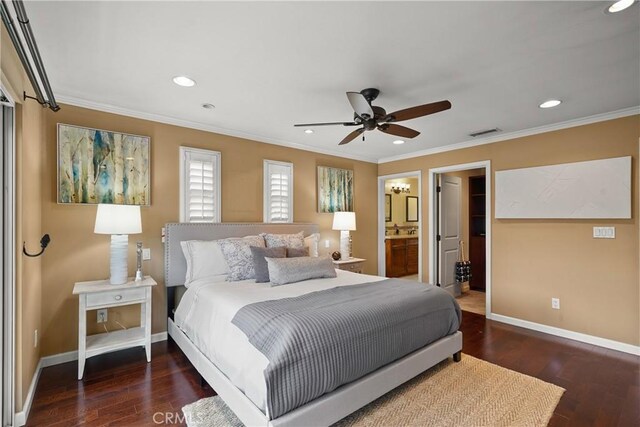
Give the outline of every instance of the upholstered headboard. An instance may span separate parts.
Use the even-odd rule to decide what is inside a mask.
[[[231,237],[242,237],[261,233],[288,234],[296,233],[303,231],[305,236],[319,232],[318,224],[300,223],[281,223],[277,224],[255,223],[170,223],[165,225],[165,283],[167,287],[183,286],[186,273],[186,261],[181,248],[180,242],[188,240],[213,240]]]

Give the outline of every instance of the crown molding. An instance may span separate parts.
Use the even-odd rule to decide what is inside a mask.
[[[56,95],[57,100],[61,103],[84,108],[146,120],[229,136],[321,154],[361,161],[380,164],[473,147],[574,127],[640,114],[640,106],[636,106],[614,111],[528,129],[501,134],[496,136],[462,142],[413,152],[400,155],[380,158],[349,154],[337,150],[312,147],[302,144],[271,138],[267,138],[249,133],[171,117],[157,114],[149,113],[64,95]]]
[[[267,138],[257,135],[236,130],[218,127],[198,122],[190,121],[157,114],[144,112],[116,106],[104,103],[95,102],[79,98],[62,95],[56,95],[56,99],[60,103],[89,109],[104,112],[177,126],[230,136],[236,137],[259,142],[327,155],[372,163],[378,163],[378,158],[349,154],[336,150],[312,147],[307,145],[271,138]]]
[[[566,121],[553,124],[536,127],[528,129],[501,134],[497,136],[471,140],[459,143],[432,148],[390,157],[381,158],[377,161],[380,164],[451,151],[483,145],[554,131],[584,125],[640,114],[640,105],[615,111]]]

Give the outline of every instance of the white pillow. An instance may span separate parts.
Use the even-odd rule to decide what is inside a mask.
[[[308,248],[309,248],[309,256],[314,257],[318,257],[319,255],[319,248],[320,234],[318,233],[314,233],[304,238],[304,246]]]
[[[204,241],[193,240],[189,241],[182,241],[181,245],[187,264],[187,269],[184,286],[187,287],[195,280],[228,274],[229,269],[219,245],[216,240],[210,241]]]

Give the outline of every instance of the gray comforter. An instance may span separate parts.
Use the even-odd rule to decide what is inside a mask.
[[[267,391],[267,405],[270,417],[274,419],[342,385],[353,381],[379,368],[458,330],[462,314],[457,303],[446,291],[434,286],[400,279],[389,279],[377,282],[332,288],[295,297],[249,304],[238,311],[231,322],[244,332],[253,346],[266,356],[269,362],[265,372]]]

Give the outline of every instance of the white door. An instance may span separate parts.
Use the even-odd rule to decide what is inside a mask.
[[[461,237],[460,211],[461,199],[461,178],[444,175],[440,175],[439,210],[438,229],[436,239],[439,243],[438,262],[438,282],[442,288],[446,290],[455,296],[460,294],[460,287],[455,280],[455,264],[458,258],[459,244]]]

